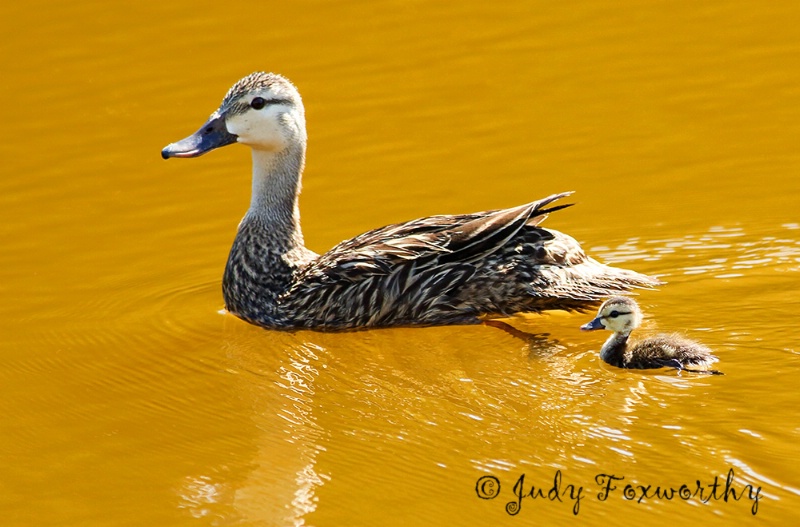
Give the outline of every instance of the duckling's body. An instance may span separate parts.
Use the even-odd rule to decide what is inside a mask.
[[[628,341],[631,332],[641,324],[642,314],[636,302],[630,298],[617,296],[609,299],[601,305],[596,318],[580,328],[586,330],[607,329],[614,332],[603,345],[600,351],[600,356],[606,363],[621,368],[644,369],[671,367],[681,370],[718,374],[721,372],[710,369],[711,365],[718,360],[707,347],[676,334],[667,335],[663,334],[648,338],[632,345]]]
[[[254,73],[233,85],[219,108],[197,133],[162,150],[162,157],[196,157],[215,148],[236,142],[251,146],[253,158],[253,188],[250,208],[241,222],[226,265],[222,288],[227,310],[256,325],[281,329],[304,328],[327,330],[404,325],[476,324],[485,318],[552,309],[580,310],[597,304],[604,297],[636,287],[653,287],[658,280],[630,271],[608,267],[586,256],[577,242],[570,236],[538,226],[548,214],[569,205],[550,205],[570,193],[557,194],[516,208],[467,214],[434,216],[379,228],[343,242],[320,256],[305,247],[300,226],[298,198],[306,147],[304,111],[300,95],[289,81],[276,74]]]

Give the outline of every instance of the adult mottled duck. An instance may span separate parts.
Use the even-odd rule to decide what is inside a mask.
[[[241,79],[227,93],[220,106],[196,133],[163,149],[162,157],[195,157],[227,144],[240,143],[252,148],[252,196],[250,206],[240,225],[224,271],[223,292],[227,310],[247,321],[265,327],[282,329],[305,328],[325,330],[413,325],[474,324],[489,318],[553,309],[576,310],[594,306],[609,295],[658,284],[656,279],[630,271],[609,267],[587,257],[573,237],[538,226],[547,214],[568,206],[551,204],[569,193],[556,194],[515,208],[457,215],[439,215],[378,228],[341,243],[320,256],[305,247],[301,231],[298,198],[307,142],[303,102],[297,90],[287,79],[277,74],[258,72]]]

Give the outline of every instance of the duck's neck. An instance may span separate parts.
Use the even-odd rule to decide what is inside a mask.
[[[299,201],[300,181],[305,159],[304,149],[300,144],[279,153],[253,149],[252,154],[253,167],[251,203],[243,222],[252,222],[262,225],[269,236],[271,243],[276,251],[286,252],[305,246],[300,224]]]
[[[298,272],[317,256],[305,248],[300,223],[298,200],[301,174],[304,162],[304,148],[299,145],[293,149],[278,153],[253,150],[253,175],[251,205],[240,225],[228,258],[223,279],[223,293],[227,309],[241,317],[259,324],[276,327],[287,324],[279,306],[281,295],[290,289]]]
[[[600,356],[603,361],[614,366],[620,367],[624,367],[624,357],[630,332],[614,332],[603,345],[600,351]]]

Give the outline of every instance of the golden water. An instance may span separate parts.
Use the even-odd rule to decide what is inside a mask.
[[[800,519],[800,364],[797,315],[800,310],[800,9],[797,3],[597,2],[265,2],[57,3],[34,1],[0,7],[3,118],[0,193],[1,382],[0,515],[2,525],[289,525],[340,526],[557,524],[574,518],[567,485],[584,486],[578,517],[583,524],[722,525],[752,521],[753,500],[624,500],[623,484],[697,488],[734,471],[733,487],[761,487],[755,521],[775,526]],[[232,146],[196,160],[162,162],[159,149],[197,129],[237,78],[260,68],[284,73],[301,88],[309,118],[310,150],[301,207],[307,244],[317,252],[372,227],[430,214],[467,212],[514,205],[561,190],[576,190],[577,206],[549,217],[546,225],[571,233],[597,258],[663,277],[670,284],[640,297],[650,317],[647,329],[681,330],[716,349],[725,377],[618,371],[599,362],[596,351],[605,336],[578,331],[590,315],[556,313],[511,320],[520,330],[549,334],[529,345],[495,329],[480,327],[387,330],[339,334],[269,332],[221,313],[220,278],[228,248],[249,199],[249,154]],[[515,519],[505,511],[519,477],[547,492],[559,472],[565,501],[525,500]],[[476,497],[478,477],[496,476],[501,492],[493,501]],[[604,473],[626,478],[604,502],[595,476]]]

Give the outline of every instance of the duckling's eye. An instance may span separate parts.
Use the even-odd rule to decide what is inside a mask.
[[[260,97],[255,97],[251,102],[250,104],[251,108],[258,110],[262,109],[266,106],[267,102],[264,98]]]
[[[608,316],[608,317],[613,318],[617,318],[620,314],[618,311],[614,310]]]

